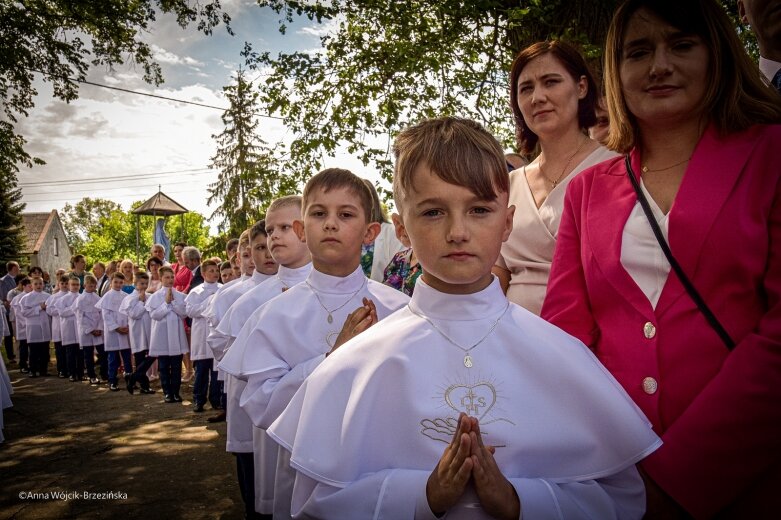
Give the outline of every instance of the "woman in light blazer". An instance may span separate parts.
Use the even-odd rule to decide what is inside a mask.
[[[721,6],[712,0],[631,0],[617,9],[607,38],[605,74],[610,123],[609,147],[629,156],[631,167],[676,260],[737,346],[731,351],[705,318],[669,265],[640,205],[622,156],[595,166],[573,180],[568,190],[542,316],[588,344],[649,418],[665,444],[641,463],[646,481],[649,518],[674,518],[679,515],[757,518],[776,510],[777,491],[781,485],[781,155],[781,97],[766,85],[741,46]]]

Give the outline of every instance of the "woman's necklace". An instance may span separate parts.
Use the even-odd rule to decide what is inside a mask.
[[[542,160],[539,164],[540,171],[544,178],[551,183],[553,188],[555,188],[562,178],[567,170],[572,160],[585,145],[589,140],[585,135],[581,144],[576,150],[569,158],[565,164],[565,165],[558,177],[554,180],[547,176],[543,169]]]
[[[329,324],[333,323],[333,318],[332,313],[336,312],[348,304],[363,288],[367,282],[365,277],[363,282],[359,288],[342,304],[335,308],[329,310],[323,303],[318,293],[311,285],[306,279],[305,281],[306,285],[310,288],[316,297],[320,305],[327,313],[327,321]]]
[[[463,363],[466,368],[471,368],[473,365],[473,361],[470,354],[470,351],[482,343],[495,329],[500,321],[506,313],[510,306],[508,302],[505,308],[498,318],[493,323],[486,334],[479,340],[467,348],[456,342],[446,334],[429,318],[413,310],[411,306],[408,305],[410,312],[425,320],[449,342],[464,352],[464,356]]]
[[[645,173],[652,172],[656,172],[668,170],[685,163],[691,160],[691,155],[690,157],[684,160],[663,168],[655,169],[650,169],[647,165],[647,164],[642,166],[642,172]]]

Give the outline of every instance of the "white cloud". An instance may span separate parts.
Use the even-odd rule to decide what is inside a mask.
[[[185,65],[193,67],[198,66],[203,66],[204,63],[188,56],[182,57],[155,44],[151,44],[150,47],[153,53],[153,59],[159,62],[174,65]]]

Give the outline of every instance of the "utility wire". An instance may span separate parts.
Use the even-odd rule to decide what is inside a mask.
[[[73,184],[100,183],[115,180],[135,180],[158,176],[185,173],[190,173],[196,175],[208,174],[215,171],[207,167],[199,168],[150,173],[129,174],[112,176],[107,176],[99,178],[87,179],[61,180],[45,181],[41,181],[25,183],[19,183],[18,187],[28,187]],[[192,172],[201,172],[199,173],[191,173]]]
[[[228,110],[227,108],[186,100],[179,99],[161,95],[137,91],[114,86],[107,85],[89,81],[84,79],[72,78],[66,76],[61,78],[74,83],[81,83],[94,86],[133,94],[155,98],[187,104],[224,111]],[[282,117],[268,115],[266,114],[257,114],[260,117],[284,121]],[[26,70],[46,75],[52,77],[58,77],[53,74],[33,69],[26,69]]]

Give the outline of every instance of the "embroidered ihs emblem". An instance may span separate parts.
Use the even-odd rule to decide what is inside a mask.
[[[441,388],[433,398],[443,403],[439,406],[445,410],[446,416],[420,420],[422,434],[436,441],[450,443],[457,429],[459,415],[463,412],[478,419],[483,435],[488,435],[488,431],[483,427],[498,422],[504,422],[515,425],[511,420],[498,416],[502,411],[499,402],[502,398],[497,391],[498,382],[478,379],[474,381],[458,381]]]

